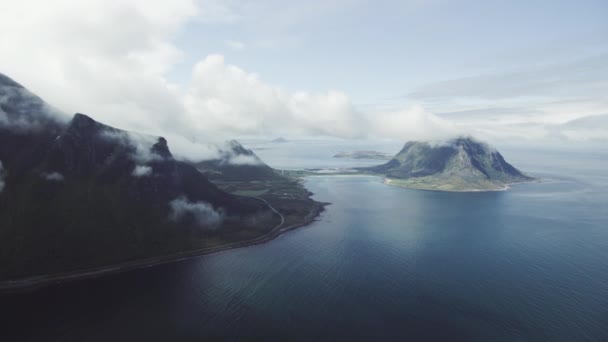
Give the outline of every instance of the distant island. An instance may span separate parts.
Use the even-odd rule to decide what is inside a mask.
[[[338,158],[359,159],[382,160],[388,160],[393,159],[391,155],[385,153],[374,151],[354,151],[350,152],[340,152],[334,155],[333,158]]]
[[[460,137],[443,143],[435,144],[428,142],[407,142],[401,151],[388,162],[378,166],[358,169],[362,171],[385,176],[387,184],[427,190],[452,191],[488,191],[505,190],[512,184],[533,181],[533,177],[527,176],[507,162],[498,151],[486,144],[469,137]]]
[[[283,137],[280,137],[276,138],[270,141],[273,143],[285,143],[289,142],[288,140]]]

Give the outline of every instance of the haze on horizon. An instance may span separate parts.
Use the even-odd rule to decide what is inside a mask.
[[[512,1],[504,4],[497,1],[309,1],[305,2],[176,0],[172,1],[45,1],[26,0],[0,4],[0,70],[66,114],[82,112],[108,124],[130,130],[201,141],[241,137],[302,137],[412,140],[417,139],[440,139],[466,133],[491,142],[521,141],[525,144],[604,144],[608,139],[608,6],[605,1]]]

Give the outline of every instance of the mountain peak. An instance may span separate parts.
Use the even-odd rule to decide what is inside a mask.
[[[410,141],[406,143],[401,151],[392,159],[388,163],[371,168],[371,170],[385,175],[392,178],[405,179],[416,182],[415,186],[431,189],[446,190],[489,190],[502,188],[507,184],[532,180],[505,161],[501,154],[487,144],[479,141],[469,136],[455,138],[444,143],[438,144],[422,141]]]
[[[224,151],[231,155],[253,155],[252,151],[244,147],[241,143],[236,140],[233,139],[226,142],[225,144],[227,151]]]
[[[168,147],[168,145],[167,140],[163,137],[158,137],[157,141],[151,148],[152,152],[164,158],[172,158],[172,155]]]
[[[96,121],[90,117],[84,114],[80,113],[76,113],[73,117],[68,126],[67,132],[72,134],[90,137],[102,131],[113,132],[118,130],[110,126],[101,123]]]
[[[219,156],[214,159],[200,161],[195,164],[198,169],[210,178],[215,180],[232,181],[258,181],[283,180],[285,179],[266,164],[251,150],[245,147],[236,140],[230,140],[225,142],[220,146],[218,146],[219,152]]]
[[[76,113],[73,118],[72,120],[72,124],[76,126],[83,127],[90,127],[94,126],[98,124],[95,120],[88,116],[84,114],[80,113]]]
[[[23,86],[4,74],[0,73],[0,86],[5,86],[17,88],[24,88]]]

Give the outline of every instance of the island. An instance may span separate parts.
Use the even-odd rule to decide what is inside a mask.
[[[272,140],[271,139],[271,143],[285,143],[289,142],[286,138],[282,137],[277,137],[279,138],[276,138]]]
[[[534,181],[536,179],[526,175],[508,163],[498,151],[487,144],[470,137],[458,137],[447,141],[438,143],[412,141],[406,143],[400,152],[385,164],[366,168],[360,168],[358,171],[385,176],[387,184],[425,190],[452,191],[489,191],[506,190],[512,184]]]
[[[333,158],[339,158],[358,159],[381,160],[388,160],[393,159],[391,155],[385,153],[374,151],[354,151],[350,152],[340,152],[334,155]]]

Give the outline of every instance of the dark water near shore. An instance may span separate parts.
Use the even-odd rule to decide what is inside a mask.
[[[359,176],[345,177],[310,177],[306,182],[316,199],[333,203],[316,223],[284,235],[269,243],[97,279],[62,284],[27,293],[0,297],[0,341],[106,341],[117,340],[200,341],[207,339],[326,340],[348,339],[389,340],[568,341],[608,341],[608,175],[605,156],[572,157],[545,155],[518,155],[517,166],[551,180],[538,184],[517,185],[509,192],[473,193],[447,193],[410,190],[383,185],[381,178]]]

